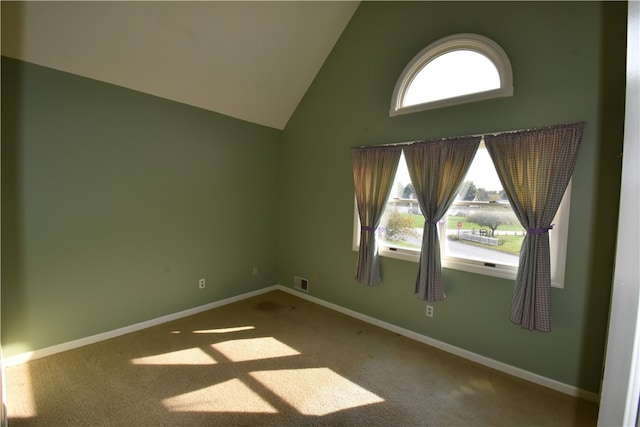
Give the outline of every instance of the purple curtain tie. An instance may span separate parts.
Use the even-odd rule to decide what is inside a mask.
[[[542,234],[546,233],[550,230],[553,229],[554,224],[552,224],[546,227],[538,228],[527,229],[527,234]]]
[[[361,230],[363,231],[367,231],[374,232],[376,231],[377,227],[361,226]]]

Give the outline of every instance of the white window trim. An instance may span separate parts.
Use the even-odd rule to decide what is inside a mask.
[[[550,232],[551,287],[564,288],[565,270],[569,223],[569,216],[571,192],[571,181],[566,190],[559,208],[553,221],[554,227]],[[445,256],[441,256],[442,268],[514,280],[516,279],[517,267],[503,265],[487,266],[484,262]],[[380,256],[418,263],[420,258],[420,251],[381,244],[378,248]],[[354,218],[352,248],[356,253],[359,249],[360,237],[360,224],[357,205],[354,196]],[[440,239],[441,247],[441,253],[444,254],[444,245],[445,239]],[[444,235],[444,225],[439,225],[439,235]]]
[[[390,112],[390,116],[394,116],[444,107],[494,98],[513,96],[513,75],[511,65],[508,57],[504,50],[494,41],[482,35],[471,33],[462,33],[445,37],[430,44],[413,58],[403,70],[395,86],[392,97]],[[406,92],[416,75],[421,71],[424,66],[436,58],[446,53],[458,50],[469,50],[477,52],[487,57],[497,68],[500,78],[500,88],[444,99],[408,106],[403,106],[403,102]]]

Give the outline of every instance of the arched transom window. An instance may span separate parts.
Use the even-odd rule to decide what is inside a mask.
[[[482,35],[466,33],[449,36],[436,41],[418,53],[404,69],[394,88],[390,116],[493,98],[513,95],[513,79],[511,65],[505,52],[497,43]]]

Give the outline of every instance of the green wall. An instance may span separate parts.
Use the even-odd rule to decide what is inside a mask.
[[[5,357],[93,335],[272,285],[276,280],[276,221],[277,167],[282,132],[111,85],[2,57],[2,338]],[[198,289],[199,278],[207,278],[206,289]],[[254,266],[259,268],[258,276],[251,275]]]
[[[294,274],[310,278],[311,295],[490,358],[589,391],[598,392],[608,314],[617,214],[624,103],[626,3],[566,2],[364,2],[360,6],[284,131],[281,164],[280,198],[279,283],[292,287]],[[524,331],[509,321],[513,281],[450,270],[444,270],[446,301],[435,303],[435,318],[425,317],[425,303],[413,294],[418,264],[383,257],[382,262],[383,284],[364,288],[354,280],[357,255],[352,249],[354,195],[352,182],[350,148],[354,146],[536,127],[583,120],[588,122],[574,175],[565,288],[552,290],[552,333]],[[404,67],[424,47],[443,36],[464,32],[481,33],[500,44],[512,60],[515,96],[389,118],[392,90]]]

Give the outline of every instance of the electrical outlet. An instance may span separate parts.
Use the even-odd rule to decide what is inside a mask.
[[[206,282],[205,278],[201,278],[198,283],[199,284],[199,288],[201,289],[205,288],[206,284]]]
[[[426,308],[426,316],[429,317],[434,317],[434,307],[430,305],[427,305]]]
[[[259,271],[258,267],[253,267],[252,271],[252,275],[255,276],[257,276],[259,272]]]

